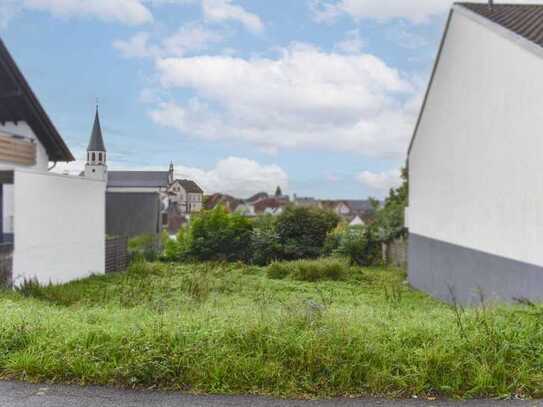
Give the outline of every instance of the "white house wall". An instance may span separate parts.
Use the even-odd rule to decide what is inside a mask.
[[[541,247],[543,235],[543,116],[541,112],[543,89],[543,58],[538,57],[467,18],[456,13],[451,22],[447,39],[409,160],[410,180],[410,197],[409,224],[411,232],[521,261],[543,265],[543,251]]]
[[[83,178],[25,170],[15,170],[14,179],[14,198],[15,206],[14,219],[15,233],[14,237],[13,276],[15,284],[20,284],[24,278],[37,278],[40,283],[62,283],[96,274],[103,274],[105,270],[105,182]]]
[[[533,47],[509,32],[456,5],[409,158],[409,279],[412,285],[443,299],[469,303],[479,301],[480,295],[502,299],[527,298],[543,299],[543,189],[543,116],[541,112],[541,96],[543,92],[543,57],[531,51]]]

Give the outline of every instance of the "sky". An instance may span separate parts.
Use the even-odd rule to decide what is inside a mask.
[[[273,192],[278,184],[285,193],[332,199],[384,198],[390,188],[397,185],[451,2],[447,0],[0,0],[0,34],[44,107],[78,160],[58,169],[77,173],[83,166],[97,99],[110,169],[141,169],[166,170],[172,160],[178,177],[195,179],[208,193],[222,192],[245,198],[259,191]]]

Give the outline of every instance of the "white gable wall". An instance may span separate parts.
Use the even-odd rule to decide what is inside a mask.
[[[536,265],[543,265],[543,153],[543,59],[496,32],[455,11],[451,20],[447,37],[409,159],[410,183],[409,225],[410,233]]]
[[[84,177],[78,177],[18,169],[14,175],[14,197],[15,207],[14,218],[15,232],[14,237],[13,274],[14,283],[19,284],[25,279],[37,278],[41,284],[54,283],[62,283],[96,274],[103,274],[105,270],[105,182]]]

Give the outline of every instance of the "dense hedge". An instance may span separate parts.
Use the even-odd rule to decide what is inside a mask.
[[[180,231],[176,241],[166,242],[164,256],[168,260],[191,260],[206,261],[210,260],[251,262],[260,265],[266,265],[275,260],[288,259],[316,258],[321,255],[327,234],[339,224],[339,218],[334,213],[316,208],[287,207],[279,217],[265,216],[250,220],[238,214],[230,214],[220,206],[209,211],[205,211],[194,217],[189,227]]]

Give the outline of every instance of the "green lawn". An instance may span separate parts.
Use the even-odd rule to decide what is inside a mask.
[[[315,280],[319,275],[312,272],[294,273],[282,279],[269,279],[265,269],[234,264],[165,265],[158,264],[133,264],[129,273],[89,279],[57,287],[27,287],[23,293],[0,293],[0,377],[42,381],[151,387],[210,393],[247,393],[302,397],[361,395],[474,397],[543,396],[543,308],[529,306],[476,309],[463,313],[408,288],[403,273],[393,270],[348,268],[329,276],[342,281],[299,282],[296,278]]]

